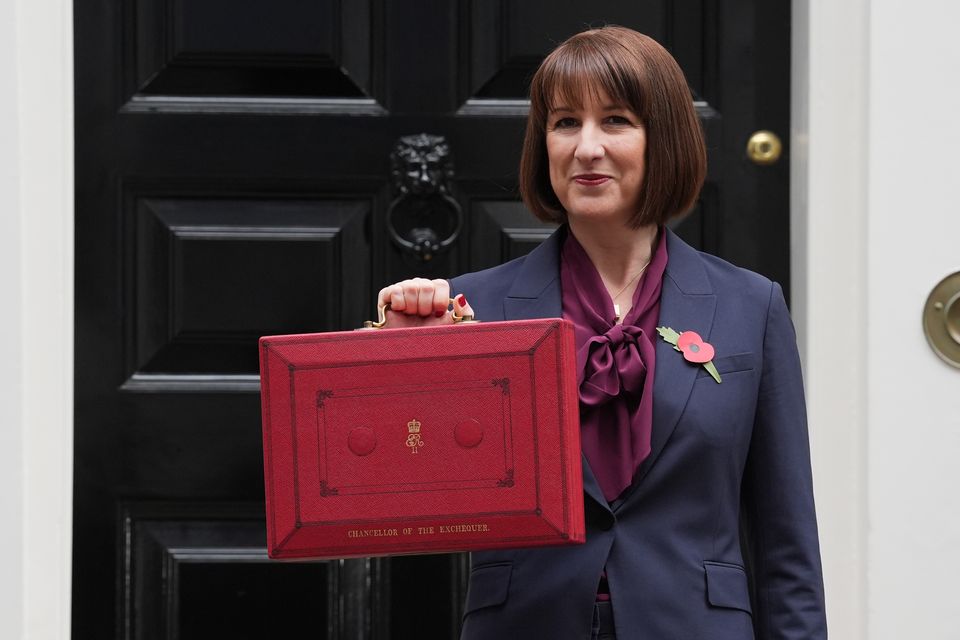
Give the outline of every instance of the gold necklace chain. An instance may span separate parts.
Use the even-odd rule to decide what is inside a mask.
[[[650,259],[641,269],[618,293],[613,296],[612,300],[616,301],[615,300],[632,284],[641,276],[650,263]]]
[[[621,316],[619,304],[616,302],[620,295],[641,276],[649,265],[652,259],[652,256],[634,277],[615,295],[612,298],[615,314],[615,321],[619,321]]]

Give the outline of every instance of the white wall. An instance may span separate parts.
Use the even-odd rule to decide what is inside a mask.
[[[73,299],[73,196],[72,3],[68,0],[21,0],[0,3],[0,228],[0,336],[0,511],[3,515],[0,538],[4,559],[0,577],[0,637],[5,640],[69,638],[71,566]]]
[[[908,4],[891,0],[874,0],[870,13],[869,136],[867,313],[868,430],[868,616],[869,638],[921,638],[931,640],[960,638],[960,609],[957,605],[960,552],[960,371],[943,363],[929,350],[921,330],[921,311],[931,288],[945,275],[960,270],[960,209],[957,192],[960,125],[956,112],[960,98],[960,51],[957,47],[960,4],[952,0],[920,0]]]
[[[4,515],[0,528],[0,549],[12,551],[4,553],[4,568],[0,575],[0,638],[22,638],[23,617],[21,591],[24,572],[21,552],[23,541],[22,450],[22,417],[20,376],[21,356],[20,337],[22,333],[20,307],[22,298],[19,205],[19,157],[16,25],[13,3],[0,2],[0,87],[4,88],[0,97],[0,299],[3,303],[3,310],[0,314],[0,396],[0,514]]]

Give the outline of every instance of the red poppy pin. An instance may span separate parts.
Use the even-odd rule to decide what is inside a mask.
[[[714,347],[702,339],[700,335],[692,331],[686,331],[679,333],[668,327],[658,327],[657,331],[666,342],[674,346],[675,350],[682,352],[685,360],[695,364],[701,364],[717,383],[721,383],[721,378],[712,360],[715,354]]]

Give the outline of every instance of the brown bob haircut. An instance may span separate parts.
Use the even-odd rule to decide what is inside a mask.
[[[635,228],[651,224],[661,224],[693,207],[706,174],[706,152],[703,134],[685,77],[673,57],[653,39],[630,29],[618,26],[606,26],[574,35],[561,44],[547,56],[532,79],[530,91],[531,102],[520,167],[520,190],[525,204],[541,220],[561,223],[566,221],[566,214],[551,185],[546,144],[547,119],[551,108],[559,104],[581,109],[588,92],[595,97],[602,92],[637,115],[646,131],[645,172],[638,209],[629,222]]]

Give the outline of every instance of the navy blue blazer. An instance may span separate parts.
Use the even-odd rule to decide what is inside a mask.
[[[718,385],[702,367],[690,365],[673,347],[656,337],[652,452],[639,469],[630,488],[613,506],[607,503],[585,458],[583,464],[587,534],[584,546],[474,552],[462,631],[463,640],[530,638],[557,640],[589,638],[596,591],[602,570],[606,567],[618,640],[819,640],[827,637],[820,557],[813,496],[802,377],[793,326],[779,284],[696,250],[668,231],[668,261],[663,284],[659,325],[697,332],[717,349],[714,362],[723,380]],[[559,259],[563,228],[527,256],[484,271],[464,275],[450,281],[454,293],[464,293],[481,321],[562,316]]]

